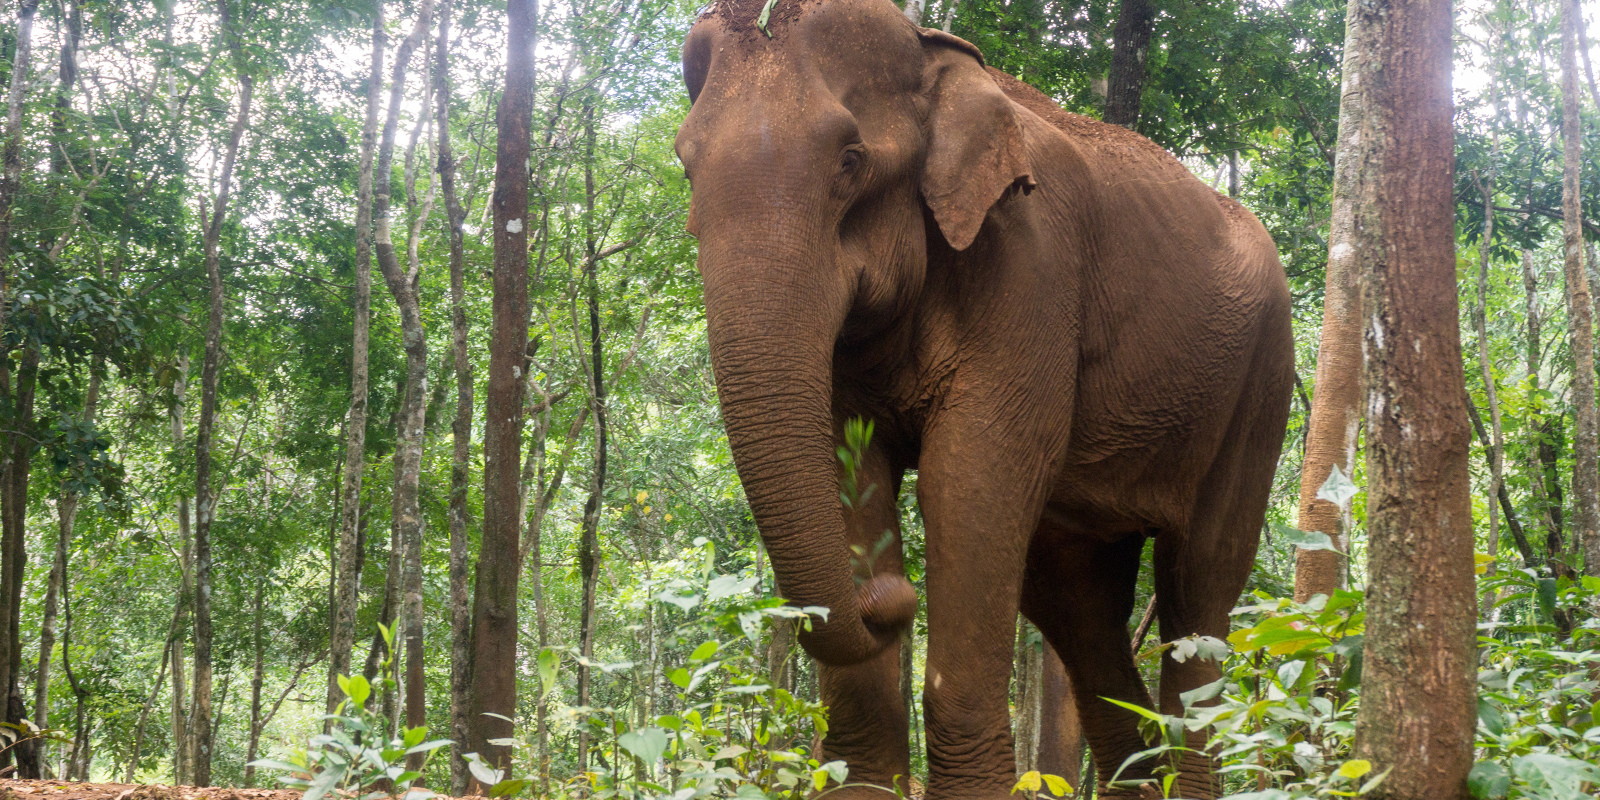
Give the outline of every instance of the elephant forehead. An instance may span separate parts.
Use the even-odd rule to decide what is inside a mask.
[[[725,55],[754,56],[729,60],[746,69],[761,70],[763,66],[792,58],[802,59],[820,68],[831,85],[838,83],[881,83],[898,89],[918,87],[922,61],[915,27],[887,0],[719,0],[696,25],[718,28],[718,49]]]

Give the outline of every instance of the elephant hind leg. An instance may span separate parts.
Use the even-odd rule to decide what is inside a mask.
[[[1134,608],[1136,580],[1145,538],[1141,533],[1108,542],[1045,526],[1035,538],[1024,581],[1022,608],[1059,654],[1069,676],[1082,727],[1093,754],[1100,791],[1097,797],[1120,797],[1105,786],[1127,757],[1147,747],[1138,729],[1138,715],[1105,701],[1103,697],[1150,707],[1152,702],[1134,661],[1127,623]],[[1150,776],[1150,769],[1136,765],[1123,771],[1121,780]],[[1126,795],[1139,798],[1138,791]]]
[[[1161,638],[1164,643],[1197,634],[1225,640],[1230,630],[1230,613],[1237,604],[1254,565],[1284,427],[1281,416],[1274,423],[1270,410],[1259,405],[1241,410],[1210,473],[1202,485],[1187,528],[1157,535],[1154,550],[1154,573]],[[1220,664],[1197,658],[1176,662],[1168,650],[1161,660],[1160,711],[1171,716],[1184,713],[1180,695],[1221,678]],[[1214,760],[1205,751],[1206,731],[1190,732],[1188,745],[1194,752],[1185,755],[1178,784],[1183,797],[1212,798],[1220,795]]]

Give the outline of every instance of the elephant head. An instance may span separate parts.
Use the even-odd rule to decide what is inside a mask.
[[[992,208],[1017,189],[1031,189],[1020,127],[1011,104],[988,75],[977,48],[951,35],[914,26],[887,0],[778,0],[760,29],[764,0],[721,0],[692,27],[683,49],[683,71],[692,104],[675,142],[693,190],[687,228],[697,237],[712,356],[726,428],[740,476],[776,572],[780,592],[794,604],[829,607],[831,615],[803,638],[808,650],[822,663],[839,666],[863,662],[891,644],[915,611],[916,592],[899,576],[880,576],[857,587],[853,579],[834,457],[833,371],[836,347],[869,341],[909,313],[922,288],[930,248],[960,251],[972,245]]]

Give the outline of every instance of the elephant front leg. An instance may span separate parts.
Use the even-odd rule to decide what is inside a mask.
[[[1016,778],[1008,699],[1022,572],[1027,546],[1043,502],[1043,476],[1026,471],[1030,459],[998,464],[1023,452],[1020,448],[952,439],[930,441],[919,475],[919,496],[927,528],[927,564],[929,641],[924,688],[929,765],[928,798],[1008,798]]]
[[[848,783],[897,788],[907,796],[910,790],[909,718],[901,690],[900,649],[903,641],[864,663],[846,667],[830,667],[818,664],[821,699],[829,708],[829,729],[822,743],[821,761],[843,760],[849,767]],[[868,448],[855,479],[855,507],[844,510],[856,579],[860,581],[879,574],[903,574],[898,501],[902,471],[893,465],[880,443]],[[851,787],[832,791],[829,797],[842,796],[840,800],[876,800],[888,796],[879,788]],[[838,431],[840,444],[844,444],[842,429]]]

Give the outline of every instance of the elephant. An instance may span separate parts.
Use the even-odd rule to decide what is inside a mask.
[[[1066,112],[1038,91],[986,65],[983,54],[965,39],[912,24],[889,0],[717,0],[686,33],[681,64],[691,103],[674,142],[692,191],[685,227],[696,238],[711,360],[729,447],[783,598],[795,605],[830,609],[800,639],[816,663],[830,718],[823,757],[847,761],[850,783],[904,788],[909,769],[908,714],[899,692],[901,635],[923,601],[903,575],[897,495],[912,469],[925,529],[926,656],[924,698],[929,798],[1007,798],[1016,780],[1007,704],[1017,613],[1034,622],[1064,663],[1105,797],[1107,781],[1128,756],[1146,748],[1134,715],[1103,697],[1181,713],[1180,695],[1220,676],[1214,662],[1163,656],[1158,697],[1153,703],[1136,667],[1127,626],[1146,542],[1150,538],[1161,640],[1222,635],[1253,565],[1287,421],[1294,363],[1287,280],[1265,227],[1238,203],[1206,186],[1161,147],[1132,131]],[[874,434],[849,469],[860,494],[846,507],[840,448],[852,419],[872,420]],[[1215,797],[1218,787],[1209,755],[1185,755],[1178,785],[1184,797]],[[1122,776],[1150,775],[1154,764],[1139,762]]]

